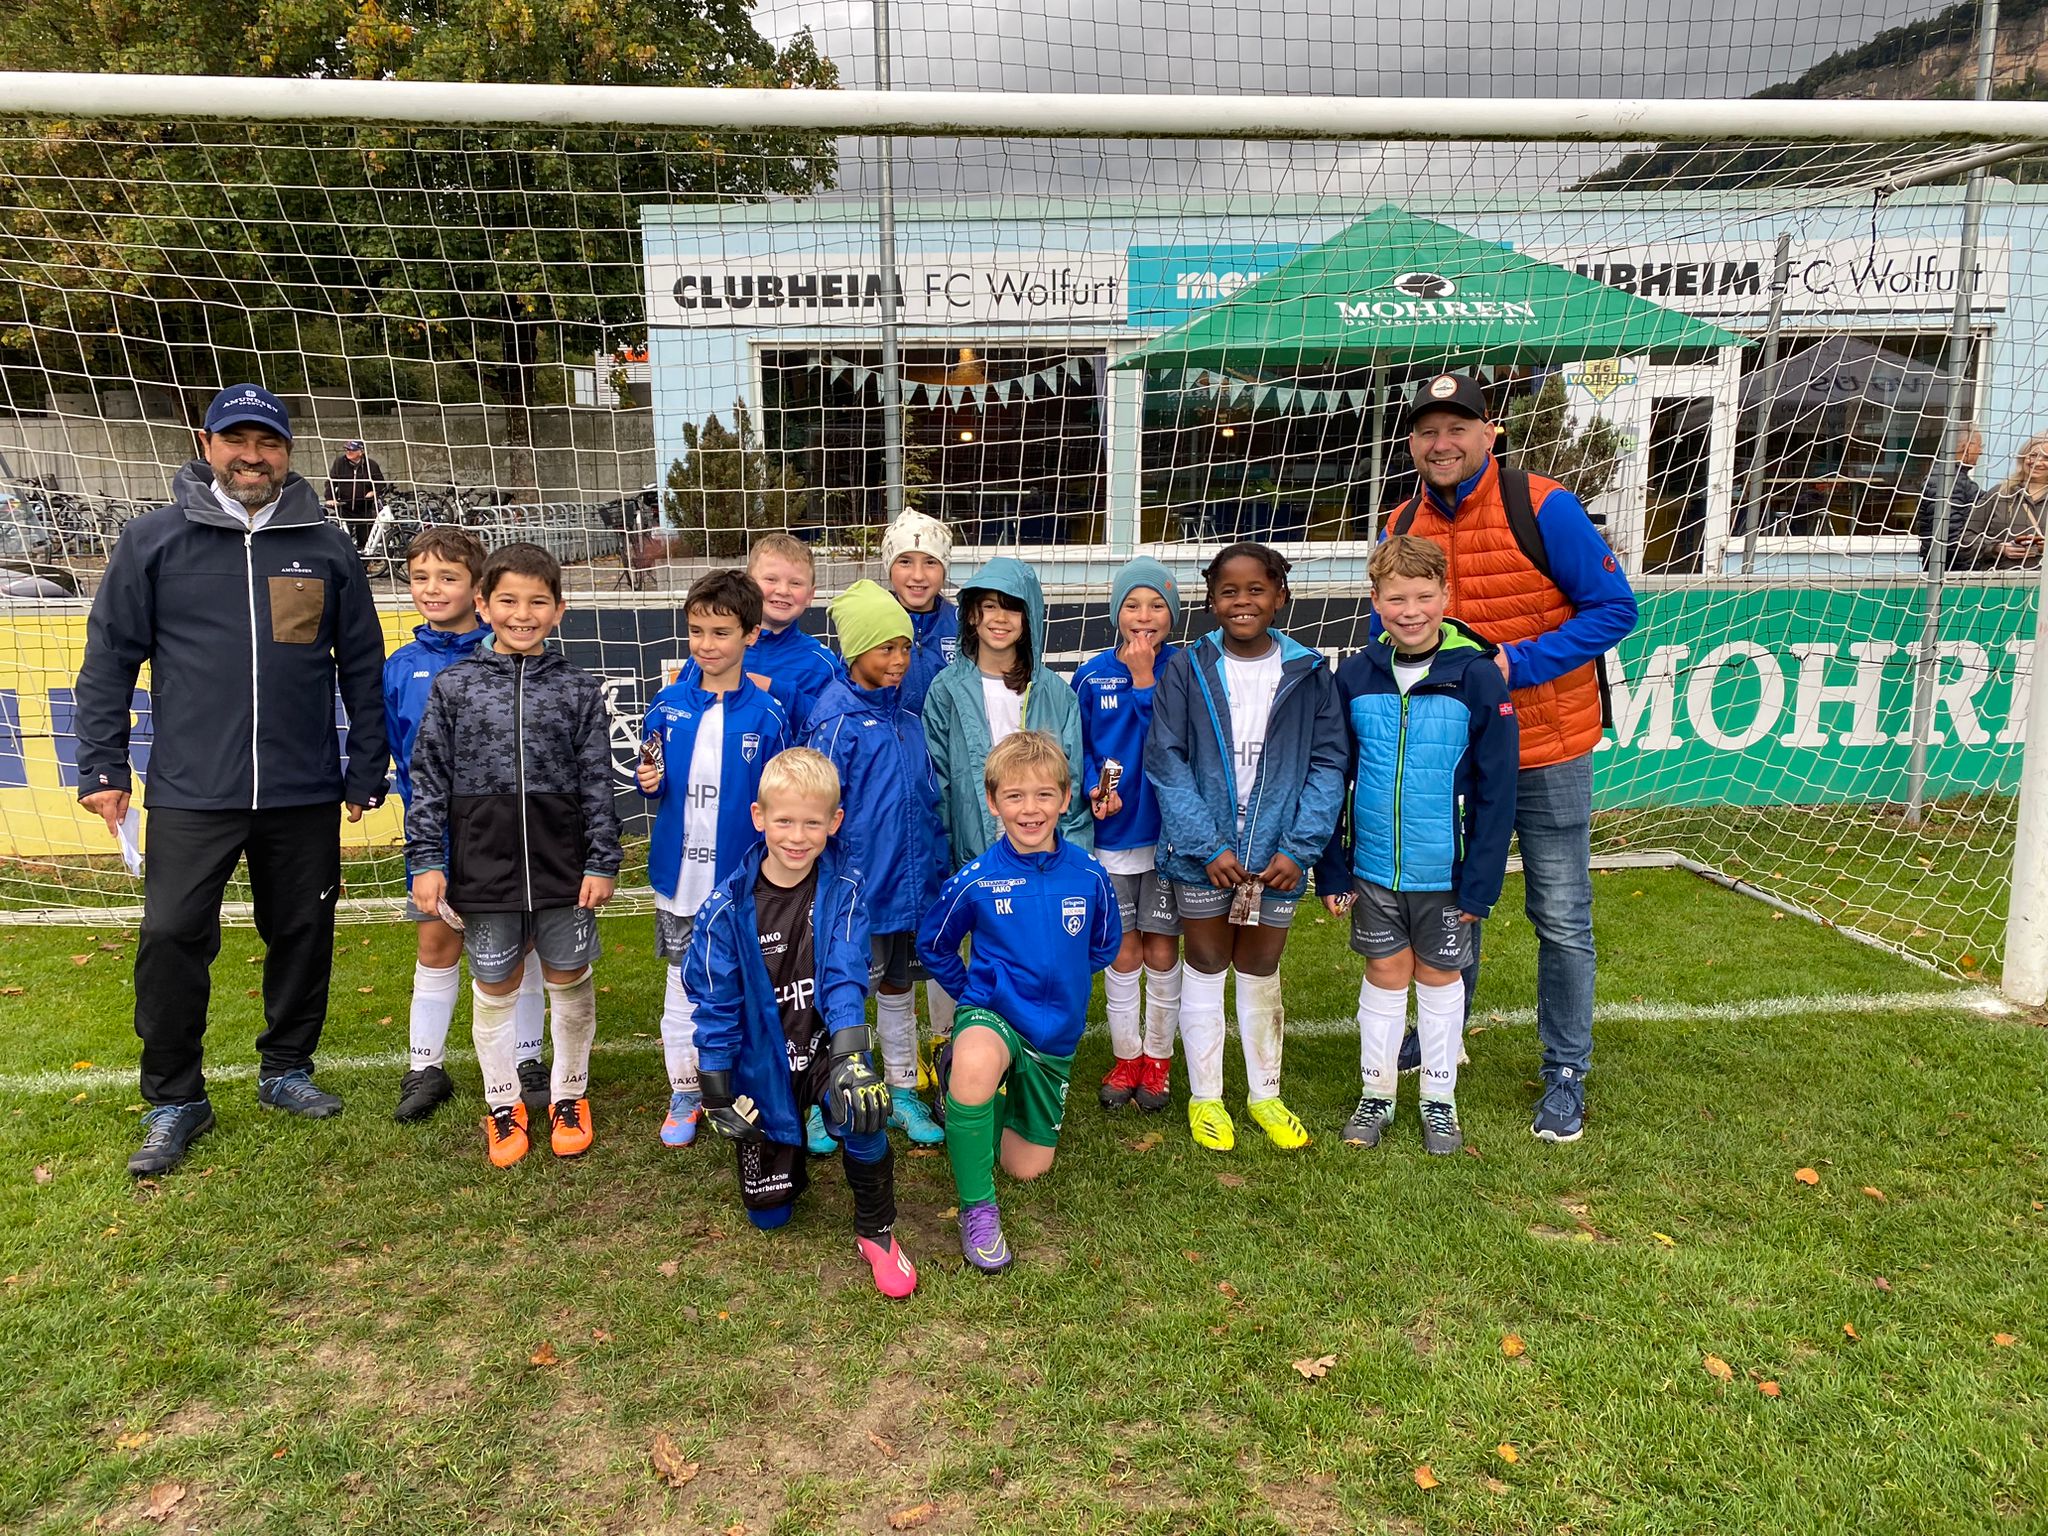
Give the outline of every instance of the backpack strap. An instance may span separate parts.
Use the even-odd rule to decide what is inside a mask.
[[[1406,535],[1411,531],[1413,522],[1420,508],[1425,492],[1420,489],[1392,515],[1385,527],[1388,535]]]
[[[1554,580],[1534,509],[1528,472],[1500,463],[1498,471],[1502,500],[1512,532],[1523,556],[1547,580]],[[1603,727],[1612,727],[1614,723],[1611,683],[1604,654],[1594,659]]]

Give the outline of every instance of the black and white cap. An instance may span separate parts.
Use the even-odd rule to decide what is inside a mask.
[[[1403,431],[1411,431],[1420,416],[1430,411],[1445,410],[1483,422],[1490,419],[1481,382],[1469,375],[1446,373],[1437,376],[1418,386],[1403,419]]]

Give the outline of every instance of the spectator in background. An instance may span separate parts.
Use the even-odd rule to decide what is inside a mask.
[[[341,520],[358,549],[363,546],[375,517],[377,500],[389,493],[389,485],[379,464],[367,455],[363,441],[351,439],[343,444],[343,453],[333,461],[328,474],[327,503]]]
[[[1944,535],[1946,543],[1944,567],[1954,568],[1958,563],[1957,552],[1970,515],[1983,494],[1973,474],[1983,449],[1983,437],[1973,426],[1963,425],[1957,443],[1953,478],[1949,483],[1949,516]],[[1938,460],[1921,493],[1914,524],[1919,542],[1923,569],[1931,567],[1934,530],[1934,503],[1940,495],[1946,467]]]
[[[168,1172],[215,1122],[201,1068],[213,963],[221,945],[221,898],[238,862],[246,856],[257,927],[266,947],[261,985],[266,1029],[258,1036],[260,1105],[311,1119],[340,1114],[343,1101],[312,1082],[313,1055],[324,1027],[333,957],[342,806],[352,822],[382,801],[389,762],[382,691],[383,637],[361,558],[329,522],[311,485],[290,469],[291,426],[281,402],[258,385],[235,385],[214,397],[200,439],[204,455],[175,474],[172,504],[135,518],[122,533],[93,604],[76,692],[76,755],[82,806],[118,836],[131,803],[130,716],[139,668],[149,663],[154,734],[147,787],[147,867],[135,972],[135,1029],[140,1038],[144,1141],[128,1167],[137,1176]],[[346,768],[335,728],[337,691],[348,715]]]
[[[2048,519],[2048,431],[2030,436],[2019,452],[2013,474],[1995,490],[1978,501],[1957,536],[1949,564],[1956,570],[1985,571],[2036,569],[2041,565],[2044,542],[2044,519]]]

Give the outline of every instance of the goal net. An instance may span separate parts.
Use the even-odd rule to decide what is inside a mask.
[[[402,550],[422,525],[460,523],[489,543],[536,539],[563,558],[570,605],[560,644],[606,680],[628,828],[646,826],[626,780],[646,704],[683,659],[681,591],[773,529],[814,551],[821,599],[876,568],[881,530],[896,507],[917,507],[953,530],[950,589],[998,552],[1032,561],[1051,597],[1053,662],[1064,669],[1110,642],[1109,577],[1136,552],[1166,559],[1190,596],[1187,635],[1207,630],[1199,568],[1228,541],[1270,542],[1294,562],[1290,632],[1336,655],[1367,634],[1366,557],[1386,518],[1417,486],[1402,418],[1421,386],[1448,368],[1483,378],[1508,461],[1562,481],[1585,502],[1640,596],[1641,622],[1608,658],[1613,726],[1595,757],[1596,853],[1607,863],[1682,861],[1960,975],[1998,968],[2036,624],[2048,297],[2031,274],[2048,198],[2000,163],[1967,236],[1965,172],[1987,141],[1789,130],[1797,103],[1736,103],[1647,130],[1530,103],[1451,103],[1478,138],[1443,138],[1445,112],[1283,102],[1301,126],[1258,133],[1256,103],[1158,103],[1116,132],[1080,97],[975,102],[988,128],[854,137],[864,125],[915,128],[931,97],[883,113],[873,93],[820,93],[826,108],[692,117],[691,93],[462,87],[353,112],[345,85],[294,84],[242,116],[136,81],[129,96],[0,125],[0,905],[17,918],[106,923],[140,900],[104,827],[75,807],[72,692],[94,591],[125,523],[162,502],[214,389],[254,379],[287,400],[297,469],[328,495],[366,555],[392,645],[413,628]],[[403,893],[396,804],[348,829],[350,913],[388,917]],[[132,757],[148,781],[148,671],[137,684]],[[612,97],[664,98],[627,120]]]

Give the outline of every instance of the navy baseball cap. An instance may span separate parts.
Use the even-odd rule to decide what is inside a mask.
[[[1417,386],[1403,419],[1403,431],[1411,431],[1419,416],[1435,410],[1444,410],[1482,421],[1491,420],[1480,381],[1469,375],[1445,373]]]
[[[288,412],[276,396],[259,385],[248,383],[228,387],[217,394],[209,406],[203,428],[209,435],[239,424],[255,424],[268,428],[289,443],[292,437]]]

